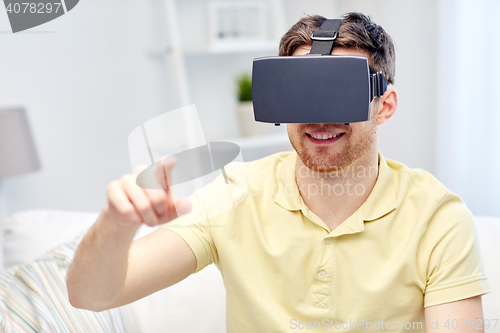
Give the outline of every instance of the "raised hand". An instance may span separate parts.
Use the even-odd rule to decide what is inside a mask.
[[[111,220],[120,225],[128,225],[139,226],[143,223],[149,226],[153,226],[166,223],[190,211],[191,207],[189,200],[185,198],[175,199],[170,190],[167,179],[171,179],[172,175],[172,171],[177,162],[174,158],[164,158],[156,169],[154,173],[157,182],[161,184],[164,189],[147,189],[139,187],[136,183],[137,176],[145,169],[145,166],[141,166],[136,169],[133,174],[128,174],[124,176],[119,180],[114,181],[109,184],[107,190],[108,203],[104,209],[103,213]]]

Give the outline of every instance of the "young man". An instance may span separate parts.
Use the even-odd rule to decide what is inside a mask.
[[[481,296],[489,291],[481,259],[473,217],[462,201],[425,171],[411,169],[398,162],[385,159],[377,148],[379,126],[393,115],[397,107],[397,93],[389,88],[384,94],[371,102],[370,121],[349,124],[288,124],[288,134],[295,152],[277,154],[245,165],[246,179],[240,177],[229,166],[226,171],[232,190],[239,204],[223,213],[203,219],[204,207],[218,207],[226,189],[225,181],[217,181],[200,191],[194,199],[192,212],[177,219],[173,198],[166,191],[140,189],[135,183],[135,175],[128,175],[108,185],[108,202],[98,220],[81,242],[68,275],[68,290],[71,303],[76,307],[99,311],[129,303],[174,284],[214,262],[222,272],[227,292],[227,328],[229,332],[279,332],[305,328],[362,331],[385,329],[412,331],[482,332]],[[362,14],[350,13],[344,16],[332,54],[366,56],[374,71],[382,71],[389,83],[393,83],[395,54],[392,40],[384,30]],[[281,39],[280,56],[306,55],[311,47],[311,33],[320,27],[325,18],[315,16],[302,19]],[[133,236],[142,223],[149,225],[162,224],[174,220],[142,239],[132,242]],[[180,198],[175,205],[178,214],[190,212],[190,202]],[[242,185],[247,185],[250,193],[237,197]],[[453,319],[466,324],[455,330],[451,329]]]

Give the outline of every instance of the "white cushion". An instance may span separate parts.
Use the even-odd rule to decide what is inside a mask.
[[[69,241],[90,227],[96,221],[98,213],[90,213],[72,212],[52,210],[33,210],[17,213],[6,219],[3,226],[4,236],[4,264],[5,268],[30,262],[42,254],[52,249],[58,245]]]
[[[500,218],[487,217],[483,216],[475,216],[475,220],[478,232],[483,260],[491,291],[491,292],[482,297],[484,319],[490,319],[490,324],[494,325],[493,319],[498,319],[500,312],[500,264],[498,258],[500,251]],[[500,323],[497,323],[497,329],[500,333]]]
[[[52,249],[58,245],[69,241],[89,228],[97,220],[99,213],[53,210],[31,210],[17,213],[12,215],[4,221],[3,231],[4,243],[3,249],[4,257],[4,266],[7,268],[17,265],[30,262],[39,256]],[[155,227],[149,227],[144,225],[137,232],[135,239],[142,237],[156,229]]]

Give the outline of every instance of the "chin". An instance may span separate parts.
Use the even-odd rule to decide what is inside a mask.
[[[349,154],[342,153],[327,157],[321,156],[310,156],[312,155],[307,153],[302,156],[299,155],[305,165],[311,170],[320,173],[329,173],[336,172],[347,169],[352,163],[354,161]]]
[[[342,171],[344,174],[351,167],[357,163],[373,149],[376,136],[372,136],[367,140],[363,140],[354,144],[347,142],[342,147],[340,152],[330,154],[325,150],[325,151],[310,149],[306,149],[304,142],[299,141],[299,143],[290,140],[299,157],[304,165],[311,170],[318,173],[333,173]]]
[[[372,126],[353,136],[352,128],[342,140],[337,142],[331,148],[327,145],[320,147],[308,148],[308,141],[300,127],[293,129],[288,126],[288,133],[290,141],[302,162],[307,168],[315,172],[322,173],[328,173],[344,171],[358,163],[362,163],[364,159],[374,148],[376,152],[377,130],[376,122],[372,121]],[[333,147],[337,151],[331,151]]]

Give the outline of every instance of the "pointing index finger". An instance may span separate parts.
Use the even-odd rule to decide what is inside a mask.
[[[167,207],[167,211],[172,211],[172,215],[170,215],[174,218],[177,218],[178,216],[175,206],[175,204],[168,183],[167,171],[167,167],[165,162],[163,158],[161,161],[164,180],[165,189],[167,193],[167,204],[166,202]],[[171,177],[171,172],[174,165],[176,164],[176,160],[174,160],[173,163],[170,163],[171,166],[169,170],[170,171],[170,175]]]

